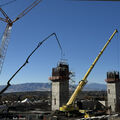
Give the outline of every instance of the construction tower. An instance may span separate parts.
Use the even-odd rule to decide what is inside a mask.
[[[53,111],[58,110],[59,110],[59,109],[61,106],[66,104],[69,98],[69,65],[67,63],[63,62],[59,62],[57,66],[57,67],[52,69],[52,77],[51,77],[48,79],[52,81],[52,109]]]
[[[108,106],[111,110],[111,112],[116,113],[116,112],[120,112],[120,83],[119,72],[113,71],[115,72],[107,72],[107,80],[106,78],[107,86],[107,92],[108,102]]]

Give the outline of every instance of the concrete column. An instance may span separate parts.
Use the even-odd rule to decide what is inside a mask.
[[[67,103],[69,96],[69,68],[68,64],[62,62],[62,63],[60,62],[56,68],[53,68],[52,73],[52,77],[48,78],[52,81],[52,109],[53,111],[58,110],[59,110],[59,108]]]

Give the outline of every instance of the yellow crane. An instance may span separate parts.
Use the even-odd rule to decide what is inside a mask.
[[[61,107],[60,106],[60,111],[67,112],[77,110],[79,109],[73,105],[74,102],[78,94],[82,89],[87,82],[87,78],[94,67],[97,62],[104,51],[114,36],[114,35],[119,31],[115,30],[109,39],[100,52],[92,64],[83,78],[79,83],[77,87],[72,95],[66,105],[65,105]]]

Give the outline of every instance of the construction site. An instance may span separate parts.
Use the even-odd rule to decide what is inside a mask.
[[[105,17],[110,14],[106,14],[107,8],[118,6],[116,8],[117,11],[119,8],[119,4],[120,0],[71,0],[59,2],[58,3],[53,0],[52,2],[48,1],[40,0],[23,1],[13,0],[0,3],[0,21],[5,24],[6,24],[5,29],[1,34],[0,53],[0,66],[1,84],[5,84],[0,91],[0,120],[120,120],[120,84],[119,61],[119,42],[115,42],[119,40],[119,26],[117,21],[115,25],[111,24],[112,20],[108,22],[108,18]],[[39,90],[38,88],[34,91],[18,92],[12,91],[14,92],[8,92],[10,87],[14,84],[25,83],[32,83],[33,81],[50,83],[50,89]],[[93,82],[101,82],[105,84],[106,88],[105,90],[98,90],[97,88],[93,91],[84,89],[88,82],[92,83]],[[19,30],[17,26],[18,31],[13,29],[13,34],[12,38],[15,37],[13,42],[11,44],[10,49],[8,49],[9,42],[11,34],[11,30],[13,26],[17,22],[20,29]],[[21,2],[20,8],[23,9],[22,5],[27,7],[21,11],[15,19],[11,19],[8,14],[9,11],[11,15],[17,13],[17,9]],[[102,11],[102,14],[97,15],[99,16],[104,14],[104,18],[103,23],[105,22],[105,18],[107,19],[105,24],[100,23],[102,20],[100,16],[98,24],[96,15]],[[77,81],[73,81],[74,73],[70,68],[76,68],[75,75],[80,70],[81,76],[77,75]],[[82,26],[84,27],[78,26],[83,24],[82,22],[86,20],[84,15],[90,15],[88,14],[93,13],[89,16],[95,16],[93,17],[87,17],[90,19]],[[35,56],[35,54],[41,47],[41,56]],[[36,41],[39,44],[33,49],[29,49]],[[99,25],[99,31],[102,31],[103,37],[100,38],[97,25]],[[50,10],[53,10],[52,16],[54,17],[53,19],[50,15],[48,20],[48,14],[51,14]],[[106,34],[105,29],[103,32],[104,27],[111,30]],[[42,39],[40,42],[33,40],[38,38],[37,37]],[[42,30],[39,25],[44,25],[46,27]],[[45,30],[48,30],[50,34],[46,36]],[[85,38],[85,41],[80,40],[76,40],[72,41],[72,39],[78,39],[82,39]],[[22,64],[21,63],[22,57],[26,58]],[[29,62],[32,63],[30,67],[26,67]],[[98,41],[93,41],[91,40],[98,37]],[[41,8],[37,8],[43,1],[43,7],[41,4]],[[27,14],[31,14],[31,18],[27,18]],[[77,13],[75,12],[78,11],[87,10],[83,12]],[[63,35],[63,41],[58,39]],[[108,23],[111,22],[109,27],[105,26]],[[14,5],[14,9],[12,12],[10,11]],[[65,54],[65,50],[68,55],[66,58]],[[41,9],[46,10],[45,12],[39,10]],[[105,38],[102,42],[99,39]],[[51,42],[50,43],[50,39],[56,40]],[[88,35],[84,32],[88,30]],[[43,32],[46,37],[42,37]],[[65,41],[65,39],[70,39],[70,41]],[[95,63],[99,63],[97,68]],[[107,5],[109,1],[111,6]],[[72,9],[77,7],[76,11]],[[62,19],[59,18],[59,15],[62,16]],[[26,19],[22,20],[20,19],[26,17]],[[67,30],[68,34],[64,36]],[[88,5],[95,6],[92,8]],[[104,9],[99,8],[99,6],[103,7]],[[36,9],[36,13],[34,13],[34,9]],[[9,54],[12,50],[13,54]],[[71,82],[75,82],[74,86]],[[79,80],[78,79],[79,77],[83,77]],[[79,16],[78,13],[82,15],[83,16]],[[81,23],[78,22],[83,19]],[[43,15],[43,18],[39,15]],[[26,41],[21,39],[27,39]],[[17,38],[18,42],[15,42]],[[92,26],[89,28],[90,24]],[[91,32],[93,34],[90,36]],[[47,44],[52,46],[47,46]],[[48,8],[45,7],[48,5]],[[83,28],[86,26],[86,29]],[[33,60],[33,63],[30,62]],[[2,65],[5,64],[5,67]],[[7,59],[5,62],[5,58]],[[13,69],[17,69],[16,71]]]

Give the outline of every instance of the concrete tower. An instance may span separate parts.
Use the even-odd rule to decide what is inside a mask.
[[[119,72],[107,72],[107,80],[106,78],[107,86],[107,91],[108,103],[108,107],[110,107],[111,108],[111,112],[115,113],[116,112],[120,112],[120,85]]]
[[[53,112],[55,110],[59,110],[59,109],[61,106],[66,104],[68,100],[69,96],[69,68],[68,64],[64,63],[65,62],[60,62],[57,67],[52,69],[52,77],[51,77],[48,79],[52,81],[52,108]]]

